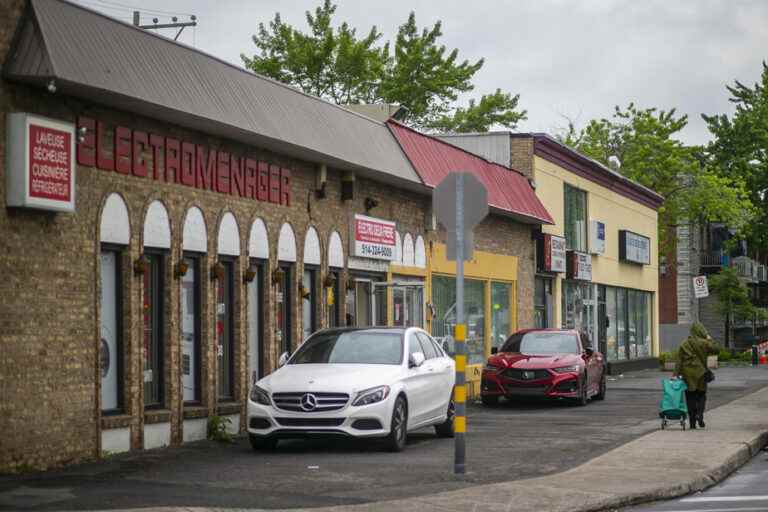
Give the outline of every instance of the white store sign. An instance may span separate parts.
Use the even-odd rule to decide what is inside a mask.
[[[701,298],[705,298],[709,296],[708,283],[707,276],[697,276],[693,278],[694,294],[697,299]]]
[[[358,257],[385,260],[391,261],[395,259],[396,235],[395,223],[390,221],[380,219],[356,214],[354,220],[351,239],[353,255]]]
[[[651,243],[650,238],[630,231],[623,230],[619,232],[619,254],[620,260],[640,264],[650,264],[650,253]]]
[[[50,119],[26,113],[11,113],[7,117],[7,206],[55,211],[72,212],[75,208],[75,130],[73,124]]]

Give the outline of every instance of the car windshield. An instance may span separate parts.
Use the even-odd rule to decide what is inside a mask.
[[[573,333],[540,331],[535,331],[522,334],[516,334],[511,336],[506,342],[500,351],[505,352],[515,352],[530,355],[576,354],[579,354],[579,345],[576,337]]]
[[[399,332],[356,331],[319,333],[306,340],[287,364],[389,364],[396,365],[401,363],[402,355],[403,335]]]

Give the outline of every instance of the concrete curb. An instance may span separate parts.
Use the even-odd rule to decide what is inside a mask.
[[[702,491],[723,481],[734,472],[747,463],[768,445],[768,429],[753,438],[750,442],[746,443],[734,453],[723,463],[716,467],[697,475],[686,483],[660,487],[652,491],[628,495],[609,500],[605,504],[597,506],[587,506],[573,509],[573,512],[601,512],[629,506],[634,506],[651,502],[671,499]]]

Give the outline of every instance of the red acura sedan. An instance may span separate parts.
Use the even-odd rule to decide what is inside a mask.
[[[589,399],[603,400],[606,395],[606,367],[603,355],[593,350],[586,336],[574,330],[556,329],[533,329],[519,331],[511,335],[498,351],[494,349],[482,373],[481,398],[484,405],[495,405],[500,397],[515,398],[521,397],[572,398],[580,405],[586,405]]]

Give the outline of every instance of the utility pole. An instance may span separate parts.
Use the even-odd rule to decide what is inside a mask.
[[[197,24],[195,15],[190,15],[190,22],[179,22],[176,16],[171,17],[172,23],[158,24],[158,18],[153,18],[153,24],[143,25],[140,22],[140,11],[133,11],[133,24],[138,27],[143,29],[152,30],[168,28],[180,28],[173,40],[177,40],[185,27],[195,27]]]

